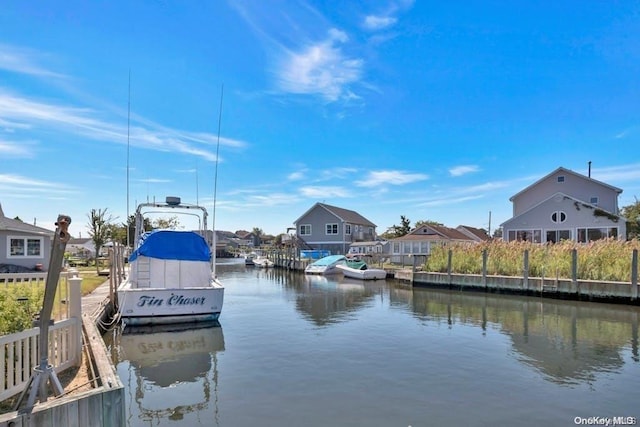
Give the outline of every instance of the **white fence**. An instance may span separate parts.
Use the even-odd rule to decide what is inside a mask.
[[[39,327],[0,337],[0,402],[21,392],[28,382],[33,372],[33,368],[40,365],[39,355]],[[49,364],[53,366],[55,371],[59,372],[81,363],[82,341],[81,284],[82,279],[76,278],[68,278],[69,311],[67,319],[56,322],[49,327]],[[21,274],[1,274],[5,284],[16,283],[16,279],[20,279]],[[7,276],[11,276],[11,280],[7,280]]]

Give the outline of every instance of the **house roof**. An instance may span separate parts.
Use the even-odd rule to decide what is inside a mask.
[[[90,242],[93,243],[91,238],[71,238],[68,242],[67,244],[70,245],[82,245],[86,244]]]
[[[476,238],[481,241],[487,241],[491,239],[491,238],[484,230],[464,225],[459,225],[456,229],[464,234],[471,235],[468,237]]]
[[[426,240],[474,240],[458,230],[444,226],[433,225],[429,224],[430,225],[423,225],[413,230],[407,235],[392,239],[392,240],[396,241],[403,240],[401,241]]]
[[[557,192],[551,196],[541,201],[526,211],[522,213],[503,222],[500,226],[504,226],[518,219],[547,202],[551,199],[559,197],[572,200],[573,202],[595,210],[599,210],[601,213],[605,213],[605,216],[610,216],[615,217],[624,221],[627,221],[627,219],[618,214],[612,213],[605,210],[595,205],[588,203],[566,194],[561,192]]]
[[[605,183],[573,171],[563,167],[559,167],[550,173],[546,175],[524,189],[512,196],[509,200],[512,201],[517,197],[531,188],[537,185],[551,176],[559,172],[563,172],[598,184],[613,190],[620,194],[623,190],[619,188]]]
[[[376,227],[376,225],[358,213],[354,211],[318,202],[313,206],[294,222],[296,224],[310,212],[317,207],[321,207],[341,220],[347,223],[354,224]]]
[[[0,231],[10,231],[23,232],[42,235],[48,235],[52,236],[54,233],[54,231],[22,222],[23,221],[7,218],[5,215],[0,204]]]

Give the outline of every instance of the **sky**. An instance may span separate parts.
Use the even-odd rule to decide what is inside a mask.
[[[39,1],[3,0],[0,12],[0,204],[6,216],[54,230],[58,214],[70,215],[72,236],[86,237],[91,209],[105,209],[116,224],[125,222],[138,203],[178,196],[185,202],[206,205],[218,231],[262,229],[266,234],[280,235],[318,201],[355,211],[375,223],[380,234],[406,217],[412,222],[431,220],[453,227],[463,224],[492,231],[512,216],[510,197],[561,166],[586,175],[591,161],[591,177],[622,189],[618,206],[632,205],[640,195],[640,8],[638,1],[440,1],[382,0],[357,2],[256,0]]]

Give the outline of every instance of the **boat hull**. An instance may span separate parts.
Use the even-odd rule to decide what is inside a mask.
[[[125,282],[118,289],[118,309],[121,320],[124,324],[133,326],[160,325],[195,322],[210,322],[218,320],[222,308],[224,296],[224,288],[220,285],[209,287],[177,288],[132,288],[129,283]]]
[[[338,265],[337,268],[342,272],[345,277],[357,279],[362,280],[381,280],[386,279],[387,274],[385,270],[381,269],[368,269],[362,270],[351,268],[345,265]]]

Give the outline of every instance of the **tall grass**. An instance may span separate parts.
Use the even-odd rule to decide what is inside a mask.
[[[495,241],[472,245],[466,244],[455,244],[433,248],[424,266],[424,271],[446,272],[448,264],[448,251],[452,249],[452,272],[462,274],[482,274],[482,252],[487,250],[487,275],[523,276],[524,266],[524,251],[529,250],[529,276],[538,277],[571,278],[572,252],[575,248],[577,252],[577,278],[585,280],[618,281],[631,282],[632,249],[640,250],[640,240],[621,241],[613,239],[604,239],[585,244],[568,241],[544,245],[527,242],[513,242]]]

